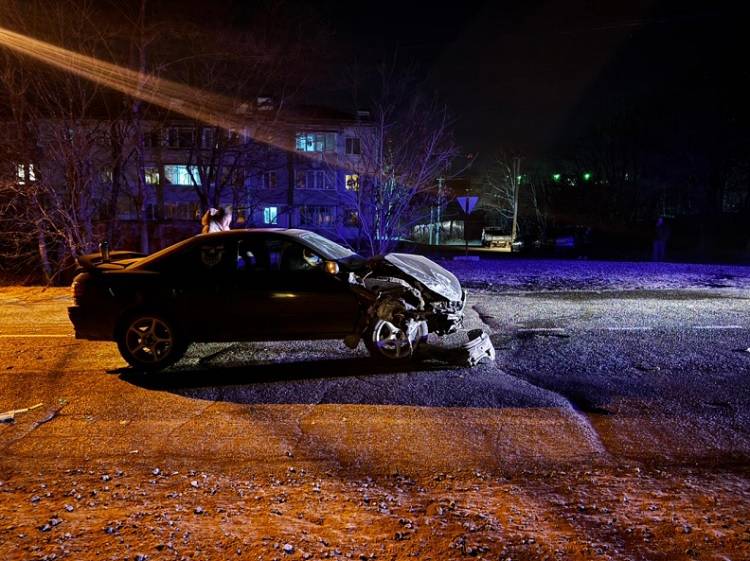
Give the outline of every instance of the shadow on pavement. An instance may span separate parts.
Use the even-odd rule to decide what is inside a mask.
[[[270,362],[260,362],[248,361],[244,364],[216,365],[201,365],[177,366],[161,372],[149,374],[140,372],[132,368],[123,368],[111,371],[124,381],[144,388],[158,390],[171,390],[195,388],[210,386],[254,385],[268,383],[327,379],[351,376],[369,376],[373,375],[445,370],[445,364],[410,361],[400,362],[388,362],[356,357],[343,359],[318,359],[306,361]]]
[[[442,362],[428,361],[383,362],[361,357],[339,359],[317,359],[276,363],[248,361],[242,364],[202,366],[196,365],[177,366],[158,374],[144,374],[128,368],[112,371],[123,381],[148,390],[169,392],[191,398],[247,404],[356,404],[461,407],[521,407],[558,405],[525,386],[519,389],[512,378],[503,375],[494,364],[484,364],[471,368],[453,367]]]

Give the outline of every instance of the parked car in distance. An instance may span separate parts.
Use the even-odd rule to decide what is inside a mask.
[[[577,226],[567,226],[556,228],[548,232],[545,237],[534,242],[534,248],[538,250],[549,252],[558,255],[571,255],[577,252],[587,250],[591,243],[591,228],[586,226]]]
[[[511,235],[505,233],[505,229],[497,227],[485,227],[482,232],[481,239],[481,243],[483,247],[494,248],[498,249],[501,251],[512,251],[512,239]]]
[[[148,256],[126,251],[104,251],[79,258],[80,271],[72,283],[73,304],[68,310],[77,338],[115,341],[124,359],[136,369],[155,372],[179,360],[191,342],[322,339],[342,338],[353,349],[362,341],[373,356],[394,359],[408,358],[431,331],[441,336],[461,327],[466,295],[455,275],[423,256],[398,253],[367,259],[313,232],[297,229],[256,229],[200,234]]]

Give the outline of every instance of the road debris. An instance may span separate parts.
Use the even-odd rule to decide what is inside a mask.
[[[418,359],[435,359],[458,365],[472,367],[485,360],[495,362],[495,350],[489,335],[481,329],[466,330],[455,334],[463,340],[455,343],[452,337],[447,337],[435,344],[428,342],[421,345],[418,349]]]
[[[15,415],[31,411],[38,408],[42,407],[43,403],[39,403],[29,407],[7,411],[0,414],[0,422],[11,423],[15,421]]]

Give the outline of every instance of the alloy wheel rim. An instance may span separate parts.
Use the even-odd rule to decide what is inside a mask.
[[[174,336],[168,324],[156,317],[141,317],[131,323],[127,330],[125,340],[127,348],[131,355],[142,362],[155,363],[159,362],[168,356],[174,344]]]
[[[411,343],[406,332],[387,320],[380,320],[376,326],[373,335],[373,340],[379,351],[383,355],[389,358],[401,358],[407,356],[411,353]]]

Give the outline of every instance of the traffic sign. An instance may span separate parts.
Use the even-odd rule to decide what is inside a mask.
[[[478,201],[478,196],[465,196],[463,197],[457,197],[457,201],[462,209],[466,214],[470,214],[475,207]]]

